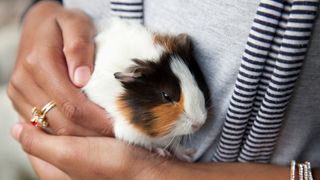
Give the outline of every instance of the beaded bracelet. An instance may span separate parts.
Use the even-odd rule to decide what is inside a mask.
[[[290,176],[290,180],[295,180],[296,170],[296,165],[298,168],[298,176],[299,180],[313,180],[313,178],[311,168],[311,163],[307,161],[304,163],[295,163],[297,162],[293,160],[291,161]]]

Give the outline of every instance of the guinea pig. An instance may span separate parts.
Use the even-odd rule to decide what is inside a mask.
[[[88,98],[105,109],[114,121],[113,125],[115,137],[131,144],[138,145],[157,152],[162,155],[168,155],[170,150],[179,160],[192,161],[192,150],[184,148],[180,145],[181,136],[191,134],[199,130],[206,120],[207,116],[206,90],[203,76],[196,61],[192,52],[192,46],[190,38],[186,34],[172,35],[155,33],[148,30],[143,26],[137,23],[131,23],[118,19],[114,19],[107,23],[100,25],[99,32],[96,37],[96,58],[94,71],[91,78],[88,83],[83,89]]]

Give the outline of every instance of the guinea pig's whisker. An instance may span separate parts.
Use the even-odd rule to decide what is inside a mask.
[[[173,136],[171,140],[169,142],[164,148],[165,149],[169,148],[169,146],[173,143],[175,136]]]
[[[180,142],[181,142],[181,138],[176,138],[175,144],[177,145],[175,146],[179,146]]]
[[[171,149],[176,149],[179,145],[180,144],[180,140],[179,139],[181,138],[176,138],[176,135],[174,138],[174,141],[171,146],[173,148]]]

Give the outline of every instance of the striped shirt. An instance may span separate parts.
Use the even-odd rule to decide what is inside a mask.
[[[214,158],[215,161],[242,161],[269,162],[279,135],[286,109],[293,92],[295,84],[300,72],[305,57],[311,34],[317,13],[319,4],[318,0],[295,1],[289,2],[285,1],[267,0],[261,0],[249,34],[248,40],[243,55],[233,94],[231,98],[230,103],[218,148]]]

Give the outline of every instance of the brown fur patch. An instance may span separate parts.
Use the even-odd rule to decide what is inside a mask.
[[[171,53],[172,52],[174,51],[175,47],[175,38],[172,36],[168,35],[164,35],[156,33],[154,35],[154,44],[163,46],[167,51]]]
[[[132,112],[125,101],[124,101],[120,98],[118,98],[117,102],[116,100],[116,104],[118,108],[118,109],[125,118],[129,120],[132,119]]]
[[[155,107],[151,109],[151,114],[153,114],[154,118],[154,119],[150,120],[153,122],[141,120],[140,122],[146,123],[144,124],[138,123],[133,121],[133,116],[131,108],[126,104],[127,103],[120,98],[119,98],[116,103],[118,108],[121,113],[129,122],[131,124],[141,132],[148,135],[152,137],[160,137],[170,133],[171,130],[176,121],[179,117],[179,116],[184,110],[184,98],[182,94],[181,95],[178,103],[173,103],[175,104],[169,103],[163,104],[159,106]]]
[[[133,114],[134,110],[130,108],[126,102],[120,97],[116,102],[117,107],[120,112],[125,118],[133,127],[138,129],[141,132],[150,136],[154,136],[151,128],[145,128],[148,127],[153,124],[149,121],[145,119],[141,119],[141,121],[137,122],[134,121]],[[145,118],[147,118],[146,116]]]
[[[184,98],[182,94],[181,95],[178,103],[173,103],[175,104],[169,103],[163,104],[152,109],[152,111],[154,115],[156,118],[156,120],[152,128],[153,134],[156,136],[163,136],[169,133],[172,127],[175,123],[181,114],[184,110]]]

